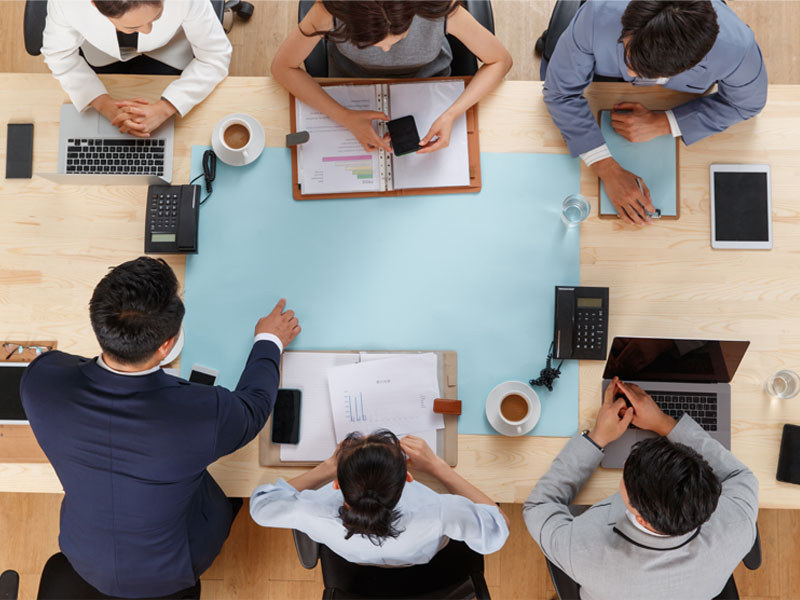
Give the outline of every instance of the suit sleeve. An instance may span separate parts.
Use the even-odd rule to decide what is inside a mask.
[[[41,50],[46,63],[78,111],[82,111],[96,98],[106,93],[106,88],[79,52],[79,48],[84,41],[84,37],[66,21],[59,0],[48,0],[46,24],[43,35],[43,45]]]
[[[274,405],[278,389],[280,377],[279,369],[280,351],[275,343],[268,341],[259,341],[254,344],[239,382],[234,392],[221,387],[216,388],[218,405],[217,414],[217,433],[213,460],[230,453],[245,445],[255,438],[264,426]]]
[[[561,132],[567,144],[570,154],[574,157],[603,145],[605,141],[599,126],[592,114],[589,104],[583,94],[586,87],[591,83],[594,73],[595,59],[593,51],[593,5],[589,1],[581,7],[567,28],[560,37],[548,66],[543,89],[544,101],[554,122]]]
[[[571,562],[571,556],[573,517],[570,513],[568,507],[591,476],[603,458],[603,453],[588,440],[576,433],[569,441],[556,458],[548,471],[537,484],[523,505],[523,515],[527,528],[546,556],[571,578],[576,579]]]
[[[667,437],[672,441],[684,444],[693,448],[707,461],[722,484],[722,493],[720,501],[730,501],[741,519],[751,524],[752,534],[746,547],[745,552],[755,540],[755,526],[758,513],[758,480],[752,472],[728,450],[706,432],[689,415],[684,415]]]
[[[729,75],[718,81],[718,89],[715,93],[692,100],[672,110],[680,128],[684,142],[689,145],[713,134],[720,132],[741,121],[746,120],[758,114],[766,104],[768,83],[766,68],[758,45],[753,37],[752,43],[741,62]]]
[[[232,52],[232,47],[217,16],[208,0],[194,0],[182,25],[185,35],[193,50],[194,58],[183,71],[181,77],[169,85],[162,94],[178,111],[181,116],[185,116],[193,107],[203,101],[227,75]]]

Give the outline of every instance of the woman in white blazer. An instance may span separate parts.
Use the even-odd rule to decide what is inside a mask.
[[[197,104],[204,100],[227,75],[232,48],[209,0],[54,0],[48,0],[48,11],[42,49],[45,61],[78,110],[82,111],[91,105],[123,131],[145,138],[176,112],[183,117]],[[114,99],[108,93],[92,67],[105,67],[114,62],[136,60],[141,54],[182,72],[181,77],[166,87],[159,101],[151,103],[143,99]],[[136,47],[120,47],[120,39],[136,34]]]

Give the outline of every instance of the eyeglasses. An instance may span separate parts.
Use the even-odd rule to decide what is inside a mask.
[[[45,352],[52,350],[53,346],[24,345],[9,343],[3,343],[3,349],[7,354],[4,360],[9,360],[15,353],[22,354],[28,351],[32,351],[38,356]]]

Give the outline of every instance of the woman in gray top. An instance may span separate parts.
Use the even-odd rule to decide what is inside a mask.
[[[372,125],[373,120],[390,120],[383,112],[347,109],[336,102],[302,69],[303,62],[323,36],[329,41],[329,75],[341,77],[413,77],[418,78],[449,75],[452,54],[445,35],[450,34],[459,39],[483,64],[461,95],[434,123],[420,142],[420,153],[432,152],[447,146],[455,119],[480,100],[499,84],[512,65],[511,56],[495,36],[476,21],[457,0],[320,0],[315,4],[295,30],[291,32],[279,49],[271,67],[272,75],[298,99],[349,129],[368,152],[380,148],[391,150],[388,141],[378,136]]]

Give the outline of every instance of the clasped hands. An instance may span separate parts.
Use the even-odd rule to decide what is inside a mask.
[[[108,119],[112,125],[118,128],[121,133],[129,133],[137,137],[146,138],[170,117],[178,112],[169,101],[163,99],[151,104],[148,100],[141,98],[130,100],[116,100],[107,94],[103,94],[94,100],[91,105]]]
[[[649,394],[636,384],[624,383],[615,377],[608,386],[604,394],[604,401],[599,411],[595,425],[588,435],[599,447],[604,447],[619,438],[628,428],[631,423],[637,427],[666,436],[676,424],[676,420],[665,414],[658,406]],[[624,396],[631,403],[629,407],[624,398],[618,395]]]

